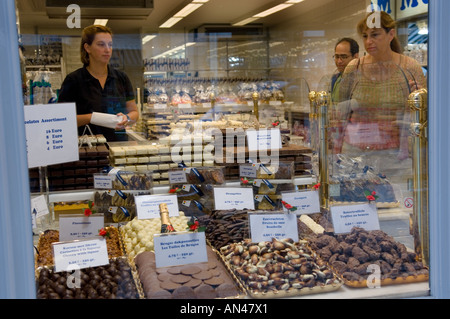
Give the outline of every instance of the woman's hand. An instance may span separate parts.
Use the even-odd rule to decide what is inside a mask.
[[[121,116],[122,117],[122,121],[118,123],[117,124],[115,129],[118,130],[122,130],[126,129],[127,126],[132,124],[132,122],[128,116],[127,115],[120,112],[120,113],[117,114],[117,116]]]

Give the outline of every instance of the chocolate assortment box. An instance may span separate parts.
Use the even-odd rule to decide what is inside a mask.
[[[303,231],[303,238],[307,240],[312,248],[343,280],[345,285],[356,288],[363,288],[368,286],[367,281],[372,272],[366,270],[376,267],[380,270],[380,285],[401,284],[426,281],[429,277],[429,272],[416,253],[408,250],[406,246],[381,230],[368,231],[359,227],[354,227],[349,234],[334,234],[332,226],[327,217],[317,214],[311,218],[299,220],[299,226]]]
[[[247,240],[223,246],[220,250],[225,263],[241,282],[251,297],[256,298],[266,298],[289,297],[310,294],[335,291],[341,287],[342,282],[320,257],[315,254],[308,246],[306,241],[295,242],[291,239],[287,239],[256,242],[246,239]]]
[[[45,230],[39,237],[38,244],[37,242],[35,261],[36,267],[49,266],[54,265],[53,256],[53,251],[52,244],[58,242],[59,242],[59,230]],[[105,237],[106,239],[107,249],[109,258],[115,258],[120,257],[124,254],[118,229],[113,226],[109,226],[104,228],[109,235]]]
[[[207,245],[207,250],[208,262],[196,263],[177,266],[156,268],[155,253],[147,251],[138,254],[135,258],[135,263],[139,278],[142,285],[145,297],[149,299],[204,299],[227,298],[239,298],[243,296],[243,292],[232,278],[223,264],[219,261],[215,252]]]
[[[138,299],[142,297],[139,291],[132,273],[132,269],[125,258],[116,258],[110,260],[109,264],[102,266],[80,269],[78,283],[74,278],[73,272],[54,272],[52,268],[44,267],[37,269],[37,299]]]

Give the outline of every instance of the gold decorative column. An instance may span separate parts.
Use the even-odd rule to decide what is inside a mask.
[[[259,123],[259,111],[258,102],[259,96],[257,92],[254,92],[252,96],[253,100],[254,108],[254,114],[256,117]]]
[[[414,180],[414,203],[412,221],[412,233],[414,238],[415,250],[418,256],[422,256],[422,262],[427,266],[429,262],[429,233],[428,178],[428,127],[427,112],[428,108],[427,93],[427,89],[422,89],[412,93],[409,97],[408,102],[412,112],[412,123],[410,129],[413,139],[413,152],[412,156]]]
[[[309,118],[310,122],[310,141],[311,147],[314,153],[318,153],[319,143],[318,116],[317,99],[318,95],[316,91],[311,91],[309,94],[310,108]]]
[[[216,113],[215,104],[216,100],[215,95],[213,92],[211,93],[210,94],[211,111],[212,115],[212,121],[215,121],[216,119]]]
[[[316,100],[318,111],[319,119],[318,123],[319,137],[319,167],[320,175],[319,173],[320,191],[320,195],[321,207],[327,209],[329,208],[329,176],[328,151],[329,153],[328,136],[327,131],[329,126],[328,121],[329,93],[322,91],[317,93]]]

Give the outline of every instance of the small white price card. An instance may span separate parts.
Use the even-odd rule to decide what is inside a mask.
[[[241,177],[257,178],[257,170],[258,169],[257,165],[247,164],[245,165],[240,165],[239,168],[239,173]]]
[[[172,184],[180,184],[187,183],[186,172],[183,170],[173,170],[175,171],[170,171],[168,172],[169,178],[169,183]]]
[[[215,210],[221,210],[236,209],[240,210],[243,209],[247,209],[254,210],[255,206],[253,192],[253,188],[250,187],[246,188],[242,188],[214,187],[214,192]]]
[[[154,243],[156,267],[162,267],[175,266],[195,263],[208,262],[206,247],[205,232],[179,232],[181,233],[157,234],[154,235]]]
[[[110,175],[106,175],[94,174],[94,188],[97,189],[110,189],[114,188],[112,186],[113,179],[116,177]]]
[[[95,239],[83,240],[78,240],[71,242],[59,242],[52,245],[53,249],[55,268],[55,272],[58,272],[71,270],[75,267],[81,269],[91,267],[95,267],[109,264],[107,247],[105,238],[100,237]]]
[[[59,232],[59,241],[69,241],[74,240],[91,238],[97,236],[100,229],[104,227],[104,214],[96,214],[88,217],[83,215],[60,215],[59,222],[60,231]]]
[[[177,195],[143,195],[139,196],[135,196],[135,200],[137,215],[138,219],[145,219],[160,218],[160,212],[159,205],[162,203],[166,203],[168,208],[170,217],[179,215],[179,208],[177,199]]]
[[[296,209],[290,212],[297,214],[312,214],[320,212],[320,208],[319,193],[318,191],[303,191],[299,192],[290,192],[282,193],[282,200]],[[285,207],[283,207],[284,212],[289,210]]]
[[[248,149],[250,151],[273,150],[277,150],[281,149],[282,145],[281,140],[281,134],[279,129],[270,129],[256,130],[250,129],[246,131],[247,135]]]
[[[334,231],[336,234],[349,233],[353,227],[359,227],[363,228],[368,231],[373,230],[379,230],[380,228],[376,204],[361,204],[359,205],[337,206],[332,206],[330,209],[332,216]]]
[[[298,231],[297,216],[294,214],[286,214],[280,213],[276,214],[260,213],[249,213],[249,222],[251,238],[253,242],[268,241],[272,240],[272,238],[281,239],[290,238],[297,242],[298,240]]]

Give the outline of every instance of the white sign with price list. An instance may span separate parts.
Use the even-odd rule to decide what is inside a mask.
[[[35,105],[24,105],[25,124],[27,144],[28,160],[28,168],[39,167],[75,161],[79,161],[77,124],[75,103],[59,103],[57,104]]]
[[[281,134],[279,129],[270,129],[254,130],[250,129],[246,131],[247,136],[248,148],[249,151],[276,150],[282,149]]]
[[[273,237],[279,240],[289,238],[293,239],[296,243],[298,240],[298,232],[297,215],[293,214],[287,214],[281,213],[275,214],[261,213],[263,214],[256,213],[252,213],[248,215],[249,217],[249,223],[252,242],[271,241]]]
[[[177,233],[157,234],[154,235],[155,262],[157,268],[163,267],[176,266],[188,264],[206,262],[208,261],[206,247],[206,240],[204,232],[181,232]]]
[[[368,231],[373,230],[379,230],[380,228],[376,204],[371,204],[366,204],[353,205],[339,206],[333,206],[330,208],[334,230],[336,234],[350,233],[353,227],[359,227],[363,228]]]
[[[253,192],[253,188],[250,187],[246,188],[244,187],[240,188],[218,187],[214,187],[214,194],[215,210],[239,209],[237,210],[246,209],[254,210],[255,205],[254,200]]]
[[[98,239],[78,240],[71,242],[59,242],[52,244],[54,257],[55,268],[55,272],[67,271],[75,266],[80,269],[105,265],[109,264],[109,262],[106,241],[104,237],[99,237]]]

